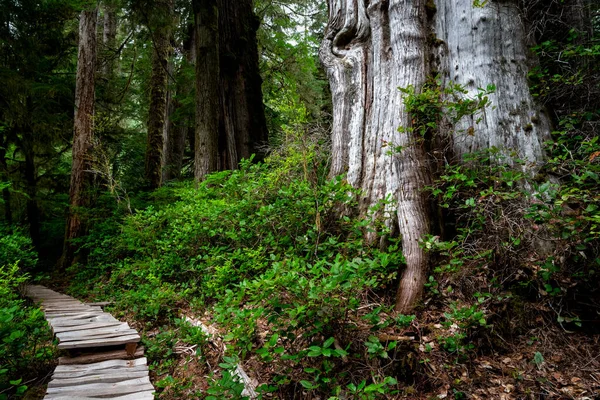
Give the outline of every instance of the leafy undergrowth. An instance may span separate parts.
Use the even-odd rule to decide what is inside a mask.
[[[21,271],[32,267],[37,260],[30,240],[20,230],[13,231],[0,225],[0,303],[0,400],[12,398],[19,398],[23,396],[35,397],[32,393],[43,383],[54,365],[56,350],[52,343],[52,335],[40,308],[33,305],[19,294],[19,287],[29,280],[29,276]]]
[[[520,162],[498,150],[472,156],[462,167],[450,166],[429,190],[446,217],[445,234],[424,238],[423,243],[435,261],[422,303],[412,315],[395,315],[391,309],[398,273],[404,264],[397,240],[389,239],[387,247],[372,246],[362,240],[365,229],[376,229],[379,235],[388,235],[385,222],[351,217],[356,194],[342,178],[327,180],[323,153],[318,144],[299,141],[286,146],[286,153],[273,154],[263,165],[244,163],[239,171],[215,173],[196,188],[186,184],[157,191],[155,205],[123,219],[117,213],[94,228],[85,244],[91,251],[88,265],[73,268],[72,294],[116,301],[113,312],[133,322],[142,332],[159,398],[242,398],[243,386],[232,377],[232,371],[239,362],[256,382],[262,398],[424,398],[594,398],[599,392],[598,302],[597,271],[599,265],[598,159],[592,156],[598,149],[596,143],[578,144],[579,164],[555,154],[546,168],[571,168],[571,178],[557,182],[529,179]],[[181,320],[183,315],[197,317],[217,330],[223,341],[215,340]]]

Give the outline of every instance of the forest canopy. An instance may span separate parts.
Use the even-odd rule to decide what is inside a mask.
[[[58,352],[39,306],[21,295],[24,284],[36,282],[86,301],[111,301],[106,309],[141,332],[157,398],[256,398],[235,373],[239,366],[248,372],[253,392],[262,398],[407,399],[595,398],[600,395],[598,339],[600,243],[600,6],[591,0],[364,0],[191,0],[0,0],[0,398],[42,398]],[[200,321],[216,332],[214,338],[188,321]]]

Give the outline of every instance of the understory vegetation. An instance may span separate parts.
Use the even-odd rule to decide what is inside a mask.
[[[149,191],[143,176],[152,50],[152,32],[135,22],[146,3],[118,3],[120,49],[99,54],[104,66],[114,58],[121,64],[113,75],[98,78],[94,139],[90,154],[88,204],[76,210],[86,226],[85,234],[70,242],[78,251],[70,268],[55,267],[62,251],[69,188],[76,39],[75,17],[81,5],[62,0],[66,7],[59,22],[53,2],[7,2],[17,10],[4,16],[26,33],[17,38],[25,44],[6,46],[0,39],[0,53],[16,58],[0,68],[8,83],[0,89],[0,208],[4,214],[0,223],[0,399],[41,399],[59,353],[40,308],[23,295],[24,284],[37,282],[85,301],[110,301],[105,310],[140,332],[158,399],[251,399],[239,371],[246,371],[259,399],[600,399],[600,134],[600,10],[589,5],[591,27],[576,26],[561,0],[522,2],[524,19],[536,44],[530,49],[537,65],[529,73],[530,91],[554,126],[543,163],[532,165],[520,158],[519,149],[494,147],[453,160],[448,149],[453,135],[475,135],[497,86],[489,81],[476,91],[431,75],[424,86],[399,88],[411,126],[399,128],[399,134],[416,134],[413,146],[424,146],[432,176],[425,189],[433,229],[419,241],[429,258],[426,287],[414,311],[404,316],[393,311],[398,284],[405,265],[396,214],[389,198],[361,216],[361,192],[350,185],[345,175],[331,177],[331,97],[316,53],[325,33],[326,3],[313,0],[254,1],[254,14],[263,22],[257,34],[265,113],[270,136],[264,160],[244,159],[237,170],[211,172],[200,182],[194,179],[195,146],[194,65],[188,58],[194,21],[192,4],[174,3],[182,18],[175,23],[172,81],[171,129],[182,132],[179,170],[158,189]],[[34,104],[19,100],[25,85],[16,78],[28,66],[40,74],[23,75]],[[389,141],[386,156],[400,158],[405,148]],[[467,118],[474,122],[464,132],[443,131]],[[531,115],[521,133],[530,133],[538,117]],[[497,2],[475,1],[475,6],[484,7]]]
[[[425,238],[422,243],[434,260],[423,303],[413,315],[394,315],[391,310],[398,272],[404,261],[394,238],[383,247],[364,244],[364,229],[377,229],[382,236],[387,232],[385,220],[374,225],[352,215],[357,195],[341,177],[327,179],[326,153],[321,142],[295,136],[262,164],[243,163],[241,170],[212,174],[197,188],[188,183],[166,187],[153,194],[152,205],[129,216],[124,206],[111,209],[114,216],[95,225],[84,245],[91,250],[87,266],[74,266],[70,292],[75,295],[117,301],[112,311],[134,322],[145,334],[144,340],[162,398],[240,398],[244,387],[232,376],[239,362],[259,378],[258,392],[267,397],[290,398],[301,392],[303,397],[354,398],[409,397],[418,392],[448,393],[458,398],[479,393],[480,397],[500,395],[475,378],[480,368],[511,369],[507,392],[517,396],[584,392],[595,385],[589,374],[562,385],[547,377],[547,372],[576,368],[583,359],[557,358],[554,346],[577,338],[585,352],[588,333],[596,333],[596,308],[585,306],[597,302],[600,232],[598,143],[566,140],[568,132],[556,132],[563,146],[552,145],[547,171],[568,170],[570,178],[556,182],[529,176],[518,159],[506,156],[498,149],[470,155],[461,166],[448,166],[429,189],[445,217],[444,234]],[[186,318],[198,319],[217,331],[225,346],[219,347],[201,329],[187,324]]]

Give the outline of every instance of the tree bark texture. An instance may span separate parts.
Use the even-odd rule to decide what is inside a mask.
[[[516,1],[491,1],[482,7],[473,7],[473,0],[437,0],[436,27],[436,36],[442,41],[440,70],[445,85],[450,81],[463,85],[469,92],[468,96],[475,97],[478,88],[484,88],[490,84],[496,85],[496,91],[489,96],[493,106],[485,109],[480,124],[475,123],[476,117],[464,117],[454,128],[453,149],[458,159],[464,154],[495,147],[505,152],[515,150],[519,157],[528,162],[527,169],[537,169],[544,160],[543,143],[550,138],[551,125],[547,112],[535,102],[529,91],[527,77],[530,67],[534,61],[529,54],[526,31]]]
[[[267,130],[261,88],[262,82],[259,72],[258,54],[256,34],[260,23],[253,12],[252,0],[238,0],[234,2],[227,0],[217,0],[219,13],[219,50],[221,81],[220,86],[221,90],[220,97],[222,113],[220,127],[220,169],[236,169],[242,159],[247,159],[254,153],[259,160],[264,157],[264,147],[267,141]]]
[[[240,161],[254,154],[258,160],[263,159],[268,138],[261,88],[262,83],[259,71],[256,33],[259,23],[252,10],[252,0],[229,1],[225,0],[198,0],[194,2],[197,30],[196,43],[196,104],[195,177],[198,182],[212,171],[238,168]]]
[[[496,109],[487,108],[474,136],[460,133],[453,138],[453,152],[459,155],[493,146],[515,150],[532,165],[543,159],[542,143],[548,135],[550,125],[546,114],[532,99],[527,84],[529,65],[524,29],[521,25],[517,7],[511,2],[489,2],[484,8],[474,8],[472,0],[438,0],[436,4],[423,0],[329,0],[329,24],[320,52],[321,59],[327,70],[333,99],[332,156],[331,176],[346,173],[349,183],[361,189],[360,210],[364,216],[372,206],[385,199],[393,200],[386,203],[385,212],[398,223],[406,265],[401,275],[395,310],[405,313],[411,310],[420,297],[428,267],[427,256],[418,243],[430,230],[430,205],[423,189],[429,184],[433,165],[429,160],[424,139],[411,130],[413,118],[406,110],[399,89],[412,85],[418,93],[426,82],[439,73],[445,85],[451,80],[465,86],[473,97],[479,88],[495,83],[497,90],[491,97]],[[464,132],[476,123],[472,120],[459,122],[453,131]],[[377,238],[369,232],[366,238],[372,242]],[[383,217],[380,211],[373,218]]]
[[[220,97],[219,79],[220,75],[219,54],[219,34],[217,0],[195,0],[193,4],[195,16],[196,31],[195,40],[196,70],[196,100],[195,135],[194,145],[195,149],[195,169],[194,174],[196,181],[202,181],[206,175],[218,170],[218,152],[219,123],[221,112],[219,95]]]
[[[189,115],[189,112],[184,115],[179,114],[179,118],[176,121],[169,117],[169,128],[167,132],[164,149],[164,156],[163,181],[170,181],[180,179],[183,165],[183,160],[186,147],[186,139],[188,134],[188,130],[195,129],[194,115]],[[182,110],[182,105],[177,99],[177,97],[187,97],[191,95],[193,90],[186,79],[179,79],[175,88],[175,92],[176,96],[172,96],[169,109],[171,110],[170,115],[178,114]],[[183,52],[187,62],[191,65],[195,65],[195,56],[196,52],[195,45],[196,41],[195,36],[196,34],[195,23],[189,25],[189,38],[183,43]]]
[[[116,67],[116,60],[118,56],[117,51],[116,35],[117,33],[117,25],[116,6],[109,1],[103,4],[103,48],[105,56],[104,62],[102,66],[102,74],[104,78],[109,80],[114,75]]]
[[[70,201],[70,207],[66,225],[65,242],[62,259],[62,267],[65,268],[71,265],[76,248],[72,241],[84,235],[86,230],[81,217],[81,208],[86,206],[89,200],[86,192],[89,187],[90,179],[90,152],[92,145],[94,106],[96,59],[96,33],[97,7],[92,10],[84,11],[80,14],[79,31],[79,41],[75,97],[74,135],[72,153],[72,166],[69,197]]]
[[[155,189],[161,186],[162,182],[163,148],[163,138],[167,105],[168,63],[171,47],[170,38],[171,34],[173,5],[172,0],[161,0],[156,2],[148,24],[151,34],[153,44],[152,67],[150,82],[150,101],[148,121],[147,144],[145,158],[145,178],[150,189]]]
[[[407,0],[358,2],[347,0],[330,0],[329,26],[321,50],[321,57],[328,71],[334,106],[332,142],[333,161],[331,173],[335,175],[346,172],[349,183],[362,190],[360,204],[362,213],[366,214],[369,208],[386,199],[393,200],[386,205],[386,211],[397,221],[402,240],[402,249],[407,265],[401,276],[396,308],[400,312],[408,312],[419,297],[423,287],[427,266],[427,255],[419,245],[419,240],[429,232],[429,204],[423,189],[430,181],[423,144],[411,130],[411,118],[406,111],[398,87],[413,86],[418,89],[424,84],[428,74],[427,19],[424,0]],[[369,241],[376,239],[372,234],[367,234]],[[382,214],[376,214],[373,218],[381,218]],[[402,148],[400,152],[391,149]]]

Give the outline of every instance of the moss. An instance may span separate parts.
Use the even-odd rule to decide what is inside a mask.
[[[425,7],[428,17],[431,18],[434,16],[437,11],[437,8],[435,4],[434,0],[428,0],[425,5]]]

